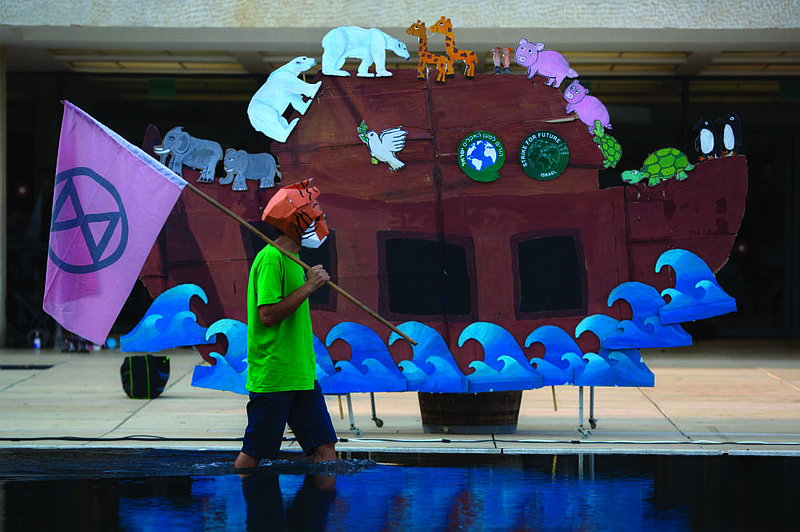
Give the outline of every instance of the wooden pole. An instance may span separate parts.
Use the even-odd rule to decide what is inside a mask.
[[[292,254],[278,246],[274,241],[259,231],[249,223],[235,213],[188,182],[185,187],[187,188],[232,218],[250,231],[263,241],[277,249],[287,257],[299,265],[306,271],[310,270],[310,266]],[[327,285],[359,308],[390,329],[414,346],[418,343],[408,336],[382,317],[367,307],[356,299],[350,294],[331,281],[327,281]]]

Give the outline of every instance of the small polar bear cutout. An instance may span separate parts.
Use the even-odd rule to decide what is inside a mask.
[[[280,67],[271,73],[265,83],[252,97],[247,110],[248,116],[253,127],[267,136],[280,142],[284,143],[300,119],[296,118],[290,123],[282,116],[289,104],[302,115],[307,111],[321,85],[321,80],[315,84],[306,83],[297,76],[312,67],[316,64],[316,59],[300,56]],[[305,102],[303,96],[309,97]]]
[[[361,60],[357,73],[358,77],[387,77],[393,74],[386,69],[386,50],[390,50],[398,56],[408,60],[410,56],[405,44],[376,28],[367,29],[353,26],[342,26],[330,30],[323,38],[321,43],[324,50],[322,58],[322,73],[331,76],[350,76],[348,72],[342,69],[346,58],[355,58]],[[371,64],[375,64],[375,75],[369,71]]]

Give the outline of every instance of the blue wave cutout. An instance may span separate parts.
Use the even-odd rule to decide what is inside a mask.
[[[576,376],[574,384],[586,386],[637,386],[648,387],[654,385],[654,375],[644,362],[637,348],[629,349],[609,349],[602,346],[609,336],[617,333],[619,329],[619,322],[611,317],[599,314],[590,316],[581,321],[576,328],[576,337],[580,337],[584,332],[589,332],[595,335],[600,341],[601,347],[598,353],[587,353],[584,357],[586,365]]]
[[[546,325],[538,328],[527,337],[525,343],[526,349],[535,343],[541,343],[545,349],[545,354],[543,358],[534,358],[529,361],[542,376],[544,386],[574,384],[577,373],[583,370],[585,362],[582,358],[583,353],[573,338],[561,328],[551,325]]]
[[[462,332],[458,342],[461,348],[467,340],[477,340],[484,349],[484,361],[472,361],[469,366],[475,370],[467,376],[468,386],[468,392],[502,391],[540,388],[545,384],[541,375],[532,366],[512,335],[503,328],[496,324],[485,322],[479,322],[468,325]]]
[[[648,285],[637,282],[626,282],[616,287],[608,297],[608,306],[621,299],[628,302],[632,311],[632,319],[619,322],[616,327],[616,331],[610,332],[601,339],[604,348],[613,349],[628,349],[687,346],[692,344],[691,336],[678,325],[674,324],[666,325],[662,323],[659,313],[666,303],[656,289]]]
[[[326,346],[330,346],[335,340],[343,340],[350,346],[351,352],[350,360],[340,360],[333,365],[338,371],[326,375],[320,382],[322,390],[336,390],[327,393],[374,392],[407,391],[407,382],[390,355],[387,347],[377,333],[365,326],[350,322],[344,322],[332,327],[326,338]]]
[[[244,323],[230,319],[223,319],[214,323],[208,328],[207,336],[222,334],[228,339],[228,348],[225,355],[215,352],[208,354],[215,360],[215,364],[211,366],[196,365],[193,371],[192,380],[192,386],[233,392],[248,396],[246,387],[247,369],[247,327]]]
[[[206,329],[197,324],[197,316],[189,308],[190,299],[194,296],[200,297],[204,303],[208,302],[206,294],[199,286],[192,284],[182,284],[165,291],[154,300],[142,319],[131,332],[121,337],[120,342],[121,351],[126,352],[136,351],[143,352],[153,352],[180,347],[215,343],[215,337],[206,338]]]
[[[407,390],[412,391],[448,393],[459,393],[466,392],[468,388],[466,376],[462,373],[441,335],[434,329],[424,324],[417,322],[407,322],[398,326],[399,330],[416,341],[418,345],[412,347],[412,361],[404,360],[399,363],[402,372],[408,383]],[[393,332],[389,339],[389,346],[402,337],[397,333]]]
[[[676,279],[675,288],[663,290],[662,295],[670,297],[670,302],[658,311],[663,323],[667,324],[688,322],[726,314],[737,310],[736,303],[719,285],[710,269],[704,261],[692,253],[686,250],[674,249],[663,253],[658,259],[655,270],[658,274],[664,265],[671,266],[675,273]]]
[[[501,326],[486,322],[472,323],[463,330],[458,341],[459,347],[474,339],[483,349],[484,359],[471,362],[469,375],[462,372],[442,336],[428,325],[413,321],[400,324],[397,328],[418,342],[412,349],[412,359],[395,363],[388,350],[401,336],[392,332],[387,343],[373,330],[357,323],[343,322],[332,328],[323,342],[315,336],[316,374],[324,394],[337,394],[368,392],[412,391],[454,393],[531,389],[553,385],[608,386],[654,386],[654,376],[641,357],[639,348],[691,345],[691,337],[677,324],[735,311],[735,301],[720,288],[707,265],[700,258],[685,250],[669,250],[658,259],[656,271],[669,264],[676,273],[676,286],[661,293],[642,283],[630,282],[619,285],[609,295],[608,305],[621,299],[627,301],[632,311],[632,319],[620,321],[602,314],[588,316],[577,325],[574,338],[567,332],[553,325],[539,327],[527,336],[524,348],[540,342],[545,348],[544,357],[529,360],[512,335]],[[214,343],[216,334],[225,334],[229,346],[226,354],[210,353],[217,363],[213,367],[195,366],[192,385],[246,394],[246,324],[225,318],[204,329],[197,324],[195,315],[188,309],[189,299],[196,295],[206,301],[205,293],[195,285],[180,285],[160,295],[134,330],[122,338],[123,350],[156,351],[184,345]],[[337,340],[346,341],[351,351],[350,359],[333,362],[327,349]],[[588,331],[600,340],[598,353],[583,353],[575,340]]]

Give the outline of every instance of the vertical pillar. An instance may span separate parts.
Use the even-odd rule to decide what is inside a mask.
[[[0,45],[0,347],[6,347],[6,334],[7,258],[7,186],[7,106],[6,61],[6,51],[4,46]]]

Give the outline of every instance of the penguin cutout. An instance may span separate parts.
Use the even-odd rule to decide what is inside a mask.
[[[722,118],[715,120],[715,124],[719,124],[717,131],[717,156],[729,156],[738,154],[741,148],[741,130],[740,119],[736,113],[732,112]]]
[[[699,131],[695,140],[694,147],[699,156],[698,162],[700,162],[714,158],[718,149],[716,140],[717,138],[715,128],[710,119],[704,117],[694,126],[693,131]]]

